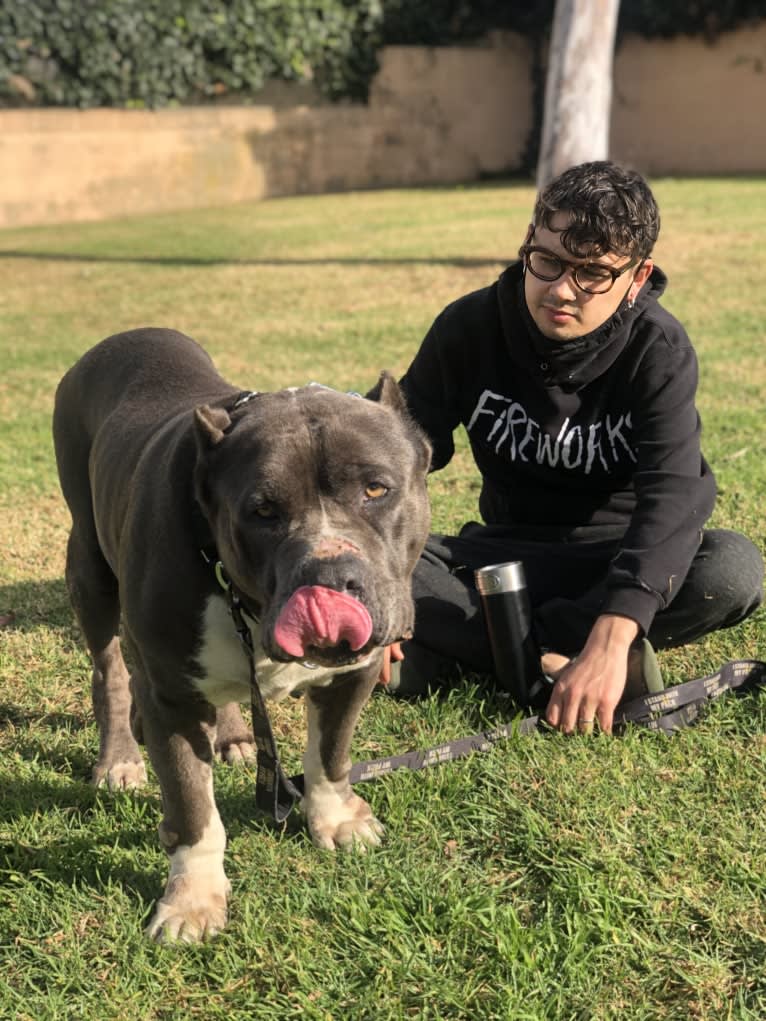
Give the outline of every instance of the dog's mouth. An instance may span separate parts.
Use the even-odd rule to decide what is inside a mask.
[[[305,657],[299,660],[300,664],[308,669],[323,668],[335,669],[362,663],[369,656],[369,647],[359,651],[351,650],[346,642],[342,642],[340,645],[328,648],[318,648],[309,646],[306,652]]]
[[[347,593],[321,586],[302,586],[291,595],[278,617],[273,632],[275,644],[288,657],[307,664],[334,666],[352,664],[358,661],[366,651],[373,631],[373,624],[368,610],[360,601]]]

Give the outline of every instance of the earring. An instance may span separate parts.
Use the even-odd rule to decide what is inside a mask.
[[[635,300],[634,298],[630,298],[627,302],[627,308],[628,310],[632,310],[635,304]]]

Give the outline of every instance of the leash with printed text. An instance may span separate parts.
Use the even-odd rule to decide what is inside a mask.
[[[703,706],[728,690],[738,690],[743,693],[766,685],[766,663],[755,659],[726,662],[716,673],[669,688],[659,693],[639,697],[619,707],[615,719],[615,729],[631,723],[646,729],[672,734],[692,724],[697,718]],[[515,735],[529,735],[547,726],[541,716],[531,716],[513,721],[492,730],[481,732],[427,749],[414,751],[393,757],[357,763],[352,766],[349,776],[350,783],[372,780],[401,768],[416,770],[461,758],[476,752],[488,752],[499,742]],[[295,786],[302,787],[303,776],[291,777]]]
[[[766,685],[766,662],[755,660],[738,660],[725,663],[713,674],[671,687],[658,693],[641,696],[619,707],[614,722],[615,730],[633,724],[645,729],[672,734],[691,725],[698,717],[703,707],[727,691],[749,692]],[[230,614],[248,660],[250,670],[252,723],[257,752],[256,805],[279,823],[284,822],[305,788],[303,773],[288,777],[282,768],[267,709],[258,683],[252,636],[244,617],[241,602],[230,582],[224,586]],[[351,784],[373,780],[400,769],[418,770],[491,750],[501,741],[517,735],[529,735],[547,727],[541,715],[515,719],[507,724],[425,749],[415,750],[400,755],[354,763],[348,775]]]

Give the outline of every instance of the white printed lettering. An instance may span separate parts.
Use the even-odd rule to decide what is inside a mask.
[[[491,447],[495,454],[511,461],[532,462],[552,468],[561,467],[569,471],[580,470],[589,476],[596,469],[610,474],[628,461],[636,464],[637,458],[632,439],[632,425],[630,413],[606,414],[602,420],[578,422],[570,417],[565,418],[556,435],[545,432],[521,403],[512,398],[486,389],[481,394],[467,424],[467,429],[473,442]]]

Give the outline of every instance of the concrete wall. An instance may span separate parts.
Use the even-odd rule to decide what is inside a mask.
[[[766,20],[757,27],[725,34],[710,44],[699,38],[682,37],[651,41],[629,36],[618,50],[615,58],[611,134],[611,149],[614,157],[632,163],[650,175],[750,173],[766,173]]]
[[[316,98],[296,90],[297,104],[283,88],[274,104],[245,107],[212,106],[158,111],[88,110],[0,110],[0,226],[87,219],[227,203],[279,195],[470,180],[484,173],[499,173],[519,166],[531,123],[530,55],[523,37],[501,35],[478,47],[438,49],[391,47],[382,54],[382,66],[372,86],[369,105],[317,105]],[[510,109],[509,96],[517,97]]]
[[[202,107],[152,112],[107,110],[0,110],[0,226],[83,220],[258,199],[269,196],[388,186],[457,182],[519,169],[532,122],[531,54],[525,39],[515,34],[495,34],[481,46],[447,48],[387,47],[367,105],[324,106],[304,89],[265,94],[263,105],[244,107]],[[616,54],[611,153],[652,174],[766,172],[766,21],[757,28],[727,34],[712,45],[687,37],[661,42],[628,37]]]

